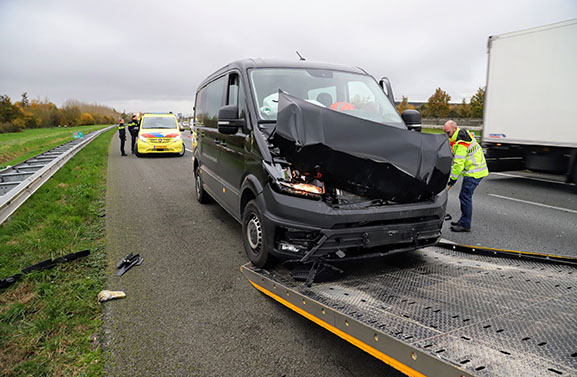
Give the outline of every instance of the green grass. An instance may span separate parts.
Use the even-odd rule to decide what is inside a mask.
[[[49,150],[69,141],[73,140],[73,132],[81,132],[86,133],[107,127],[103,125],[96,125],[92,126],[84,126],[61,128],[49,128],[25,130],[18,133],[12,133],[0,134],[0,167],[5,167],[9,165],[14,165],[24,161],[29,158]]]
[[[114,130],[110,130],[94,140],[67,163],[25,203],[16,211],[12,218],[0,227],[0,277],[5,277],[18,273],[23,268],[43,260],[86,249],[92,250],[90,256],[57,266],[53,269],[29,274],[8,288],[0,291],[0,376],[102,376],[103,357],[98,341],[100,334],[102,310],[96,296],[104,285],[105,250],[104,229],[104,217],[108,149]]]
[[[424,133],[438,134],[442,134],[443,133],[443,129],[441,128],[423,128],[422,131]],[[481,142],[481,131],[471,131],[478,142]]]
[[[424,133],[441,134],[443,133],[443,129],[442,128],[436,129],[438,128],[422,128],[422,132]]]

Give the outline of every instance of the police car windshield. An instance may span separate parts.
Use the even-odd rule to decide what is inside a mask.
[[[404,123],[382,90],[373,78],[367,75],[345,72],[319,69],[281,68],[258,68],[250,71],[251,86],[257,103],[258,114],[261,121],[276,121],[278,105],[278,90],[280,89],[292,95],[303,99],[313,104],[361,118],[398,127],[405,128]]]
[[[173,129],[177,128],[176,118],[172,117],[143,117],[141,125],[141,129]]]

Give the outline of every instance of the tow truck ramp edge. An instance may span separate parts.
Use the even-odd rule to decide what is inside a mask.
[[[568,257],[462,245],[441,241],[438,246],[389,256],[378,265],[372,263],[368,266],[359,263],[337,280],[314,284],[310,287],[291,278],[289,271],[280,266],[267,270],[256,268],[249,263],[241,267],[241,271],[256,289],[408,376],[577,376],[577,260]]]

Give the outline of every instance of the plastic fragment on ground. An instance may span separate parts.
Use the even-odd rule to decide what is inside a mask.
[[[98,300],[99,302],[103,302],[108,301],[114,299],[122,298],[126,297],[126,296],[125,292],[121,291],[102,290],[98,295]]]

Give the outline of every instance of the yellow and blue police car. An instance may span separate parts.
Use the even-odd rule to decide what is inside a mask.
[[[177,119],[175,115],[171,113],[144,113],[141,118],[139,131],[136,148],[137,157],[146,154],[159,154],[161,153],[176,154],[183,156],[185,152],[185,148],[179,128]]]

